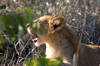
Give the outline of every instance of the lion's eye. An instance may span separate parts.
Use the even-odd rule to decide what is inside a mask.
[[[42,21],[38,21],[38,23],[42,23]]]
[[[37,19],[36,23],[42,23],[42,21],[38,20]]]

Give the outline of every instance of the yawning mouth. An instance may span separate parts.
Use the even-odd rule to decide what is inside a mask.
[[[33,39],[31,40],[35,43],[36,43],[38,39],[38,37],[35,33],[34,35],[37,36]]]
[[[36,38],[32,40],[35,44],[36,43],[38,39],[39,38]]]

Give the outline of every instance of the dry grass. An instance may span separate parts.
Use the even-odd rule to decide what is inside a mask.
[[[64,1],[58,0],[32,0],[34,1],[30,0],[8,0],[4,2],[3,1],[5,0],[0,0],[2,5],[5,4],[7,6],[6,9],[4,9],[0,10],[0,15],[8,14],[23,13],[23,10],[21,10],[25,7],[28,7],[32,9],[33,9],[33,13],[36,15],[36,19],[37,18],[41,16],[34,13],[37,12],[32,8],[36,7],[34,8],[39,8],[43,10],[45,15],[57,15],[65,17],[66,21],[66,23],[72,27],[73,29],[72,33],[73,32],[77,37],[78,35],[78,39],[80,39],[80,42],[87,43],[87,44],[100,45],[100,1],[98,0],[62,0]],[[4,55],[4,61],[2,61],[1,66],[19,66],[17,65],[21,66],[24,65],[25,60],[28,59],[32,58],[33,57],[37,57],[37,58],[42,56],[46,56],[44,54],[45,50],[45,46],[44,45],[38,48],[35,47],[31,40],[33,40],[31,39],[35,37],[33,35],[33,37],[29,35],[24,36],[22,39],[17,39],[19,40],[14,43],[13,43],[8,39],[10,39],[5,33],[4,35],[6,39],[6,49]],[[34,4],[35,2],[35,6]]]

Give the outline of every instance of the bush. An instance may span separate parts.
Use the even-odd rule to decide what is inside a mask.
[[[61,66],[59,65],[63,64],[62,59],[58,57],[56,60],[58,61],[49,61],[48,59],[44,58],[36,58],[29,60],[25,62],[26,66]]]

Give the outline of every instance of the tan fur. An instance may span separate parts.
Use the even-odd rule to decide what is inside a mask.
[[[39,46],[44,43],[46,44],[46,58],[51,59],[53,59],[57,57],[62,57],[63,61],[67,64],[64,66],[72,66],[73,64],[73,56],[76,51],[77,51],[78,41],[77,39],[72,32],[71,33],[67,27],[66,27],[65,23],[65,19],[63,17],[57,16],[45,16],[41,17],[35,20],[34,23],[35,21],[38,27],[39,25],[38,21],[42,21],[44,23],[45,27],[45,32],[42,36],[39,32],[36,32],[33,30],[28,26],[27,30],[28,30],[29,33],[36,34],[38,35],[38,41],[34,44],[37,46]],[[80,49],[79,53],[78,66],[99,66],[100,62],[100,46],[98,46],[92,45],[80,44]]]

